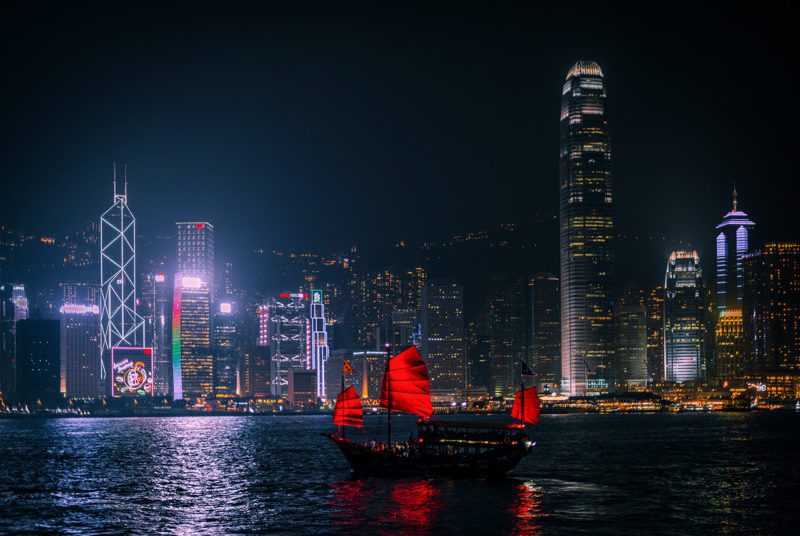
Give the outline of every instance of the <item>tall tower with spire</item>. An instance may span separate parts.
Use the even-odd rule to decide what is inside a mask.
[[[101,261],[100,265],[102,298],[101,325],[102,330],[101,343],[102,352],[100,376],[104,393],[109,393],[108,373],[110,362],[110,349],[117,347],[132,347],[144,345],[144,320],[136,313],[136,236],[135,219],[127,204],[127,165],[125,169],[122,193],[117,190],[116,164],[114,164],[114,187],[113,204],[100,217],[100,233]]]
[[[750,251],[749,234],[756,224],[747,217],[749,216],[738,208],[738,194],[734,186],[732,204],[732,209],[724,217],[722,221],[716,228],[718,233],[716,239],[716,272],[717,312],[721,313],[727,309],[741,310],[742,304],[742,293],[744,277],[742,256]]]
[[[576,397],[594,392],[607,391],[613,387],[614,327],[612,315],[613,305],[614,237],[611,153],[605,79],[600,67],[595,61],[578,61],[570,69],[562,88],[560,132],[560,196],[561,360],[562,391]]]

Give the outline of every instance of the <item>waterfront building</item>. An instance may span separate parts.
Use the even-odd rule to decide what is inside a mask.
[[[729,308],[741,310],[744,280],[744,276],[742,256],[749,252],[749,235],[755,224],[749,218],[747,214],[738,209],[737,193],[734,188],[732,210],[725,215],[722,222],[716,228],[718,232],[716,239],[716,275],[717,309],[719,313]]]
[[[310,409],[316,406],[317,398],[317,372],[312,370],[289,369],[287,376],[287,398],[293,407],[300,410]]]
[[[578,61],[570,68],[562,89],[560,128],[560,195],[561,341],[562,391],[575,396],[608,389],[614,354],[613,294],[614,234],[610,136],[606,101],[607,97],[604,75],[599,65],[592,61]]]
[[[617,350],[615,358],[615,382],[619,390],[641,390],[646,388],[648,382],[647,351],[648,334],[647,329],[647,310],[641,293],[629,292],[619,300],[615,313],[615,320],[617,335]]]
[[[466,388],[466,347],[464,317],[464,302],[463,287],[453,280],[430,280],[424,285],[422,311],[422,353],[428,365],[432,388],[443,390],[459,390]]]
[[[746,373],[744,355],[744,328],[742,310],[727,308],[720,312],[715,331],[717,376],[720,380],[727,381],[742,376]]]
[[[60,307],[60,392],[71,398],[96,398],[101,395],[100,386],[101,327],[99,306],[95,303],[87,304],[65,304]]]
[[[670,255],[667,266],[664,286],[665,290],[664,305],[664,331],[665,345],[664,360],[665,380],[669,382],[697,382],[705,379],[704,341],[705,337],[703,282],[699,256],[696,252],[676,251]]]
[[[311,334],[311,328],[309,312],[309,297],[307,293],[295,293],[285,292],[271,300],[268,313],[271,356],[271,392],[273,396],[284,397],[288,396],[288,381],[289,371],[294,369],[303,370],[311,370],[311,354],[310,350]]]
[[[213,357],[214,379],[214,393],[217,399],[226,398],[234,398],[237,394],[237,357],[239,348],[236,304],[232,302],[221,302],[215,307],[216,311],[213,324]]]
[[[173,398],[177,400],[186,399],[204,399],[213,393],[213,359],[211,349],[210,315],[210,286],[208,281],[196,276],[187,276],[180,273],[175,275],[174,286],[172,320],[172,348]]]
[[[399,309],[392,312],[391,317],[391,323],[392,329],[391,336],[388,340],[393,348],[400,350],[400,349],[410,345],[420,346],[421,342],[421,332],[419,320],[419,311],[416,309]]]
[[[323,401],[328,398],[326,379],[325,380],[326,370],[325,364],[329,358],[330,347],[329,349],[325,306],[322,289],[312,289],[309,307],[310,313],[309,323],[310,327],[310,338],[308,351],[310,355],[310,369],[316,373],[316,397]]]
[[[154,396],[170,396],[172,392],[172,304],[174,289],[173,277],[163,272],[153,274],[152,283],[153,308],[152,313],[152,336],[151,341],[154,357]]]
[[[39,401],[46,407],[60,400],[60,322],[56,320],[36,318],[29,318],[16,322],[16,340],[17,344],[16,353],[16,399],[21,402],[35,407]]]
[[[748,346],[746,350],[749,371],[757,373],[800,373],[800,243],[774,243],[766,243],[760,250],[744,256],[743,329]]]
[[[0,287],[0,398],[15,392],[16,376],[16,323],[21,320],[26,319],[28,315],[28,302],[23,284],[3,283]]]
[[[487,306],[479,315],[476,321],[468,323],[468,361],[469,365],[468,388],[473,389],[482,389],[488,392],[491,380],[491,345],[490,314]]]
[[[527,332],[525,324],[526,319],[525,308],[527,289],[527,280],[522,277],[507,275],[497,275],[491,278],[489,299],[490,365],[490,377],[489,392],[494,396],[504,396],[515,392],[519,387],[519,373],[522,359],[526,358],[526,342]]]
[[[660,383],[664,381],[664,321],[663,317],[664,309],[664,289],[662,285],[658,285],[650,290],[646,297],[647,331],[647,371],[649,383]]]
[[[114,169],[113,205],[102,214],[100,220],[100,254],[101,320],[101,361],[100,366],[101,392],[109,393],[111,389],[110,372],[111,349],[115,347],[131,347],[142,346],[145,342],[145,326],[143,318],[137,313],[136,264],[136,220],[127,204],[127,180],[125,179],[122,192],[117,192],[116,165]]]
[[[560,384],[561,372],[561,351],[560,282],[558,277],[548,274],[539,274],[528,279],[530,311],[529,309],[529,364],[538,375],[540,386],[545,393],[557,389]]]

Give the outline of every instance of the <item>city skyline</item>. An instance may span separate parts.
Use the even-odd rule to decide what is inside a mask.
[[[362,38],[375,40],[375,50],[367,53],[314,22],[303,21],[319,32],[313,43],[330,45],[330,54],[313,57],[296,47],[277,58],[259,51],[294,45],[297,37],[276,29],[271,39],[253,31],[253,25],[303,20],[301,8],[255,10],[241,35],[224,43],[214,37],[195,54],[171,40],[142,41],[131,28],[149,28],[157,34],[176,12],[164,5],[153,19],[123,8],[106,12],[59,51],[33,46],[23,63],[13,58],[4,68],[17,83],[5,89],[16,139],[6,146],[5,173],[13,182],[0,204],[7,225],[34,233],[80,226],[85,211],[74,211],[77,200],[92,206],[102,200],[111,161],[128,162],[131,195],[143,201],[137,208],[140,228],[147,235],[162,233],[176,221],[206,219],[218,223],[219,244],[241,243],[245,248],[306,249],[344,249],[354,243],[367,249],[404,240],[418,242],[486,229],[507,222],[530,223],[533,213],[555,215],[557,141],[553,140],[556,94],[565,69],[581,56],[597,60],[609,77],[618,207],[617,227],[622,235],[665,236],[690,243],[703,258],[710,258],[714,248],[700,231],[723,215],[734,182],[749,213],[787,212],[792,201],[777,188],[759,188],[763,181],[791,175],[790,152],[770,147],[758,132],[771,131],[776,144],[788,143],[787,121],[760,111],[769,89],[761,82],[787,62],[780,32],[765,32],[766,23],[782,24],[768,7],[754,21],[735,11],[695,10],[695,23],[660,13],[687,34],[676,44],[613,20],[603,12],[589,11],[619,31],[613,36],[580,18],[570,41],[558,39],[546,22],[562,16],[515,7],[456,14],[451,41],[439,39],[432,25],[424,25],[417,43],[375,7],[376,25],[366,25],[347,11],[321,11]],[[66,53],[77,77],[62,79],[63,101],[52,101],[30,85],[32,65],[46,78]],[[43,18],[18,7],[19,31],[67,33],[70,15],[51,11]],[[327,218],[325,210],[310,212],[304,222],[288,226],[298,198],[290,190],[297,183],[305,185],[304,202],[336,207],[336,218]],[[42,154],[36,158],[10,149],[31,139],[34,118],[44,112],[55,118],[43,139],[30,145]],[[721,73],[726,86],[714,107],[705,106],[701,81],[709,70]],[[755,235],[794,241],[797,232],[769,219],[760,222]],[[427,217],[395,226],[381,215],[411,203]],[[204,79],[200,68],[220,70],[237,90],[231,93]],[[649,248],[630,243],[653,266],[674,247]],[[484,16],[496,22],[496,29],[483,29],[483,45],[471,44],[468,37]],[[86,41],[103,35],[109,51],[99,59],[86,51]],[[194,16],[195,30],[202,36],[213,23],[201,3]],[[21,184],[43,184],[38,196],[24,195]],[[403,60],[392,51],[402,44],[416,63]],[[81,96],[95,89],[108,95],[90,102]],[[376,125],[357,110],[386,117]],[[691,191],[693,195],[671,203],[675,191]],[[540,42],[559,43],[554,51],[539,51]],[[444,20],[445,14],[432,8],[431,23]],[[384,184],[405,184],[386,197]],[[30,110],[33,97],[45,103],[37,113]],[[324,240],[316,230],[325,226],[335,232]],[[641,50],[631,51],[625,44],[637,37]],[[429,48],[439,51],[435,58],[419,60]],[[293,67],[292,60],[310,66],[303,74]],[[751,26],[752,32],[735,33],[729,27]],[[175,39],[192,37],[177,25]],[[722,109],[738,109],[735,123]],[[391,148],[409,143],[397,157]],[[329,124],[352,130],[348,137]],[[124,69],[143,75],[132,81]],[[79,111],[86,119],[79,122],[70,110]],[[122,79],[109,90],[117,72]],[[239,256],[236,249],[219,255]],[[440,64],[452,66],[438,74]]]

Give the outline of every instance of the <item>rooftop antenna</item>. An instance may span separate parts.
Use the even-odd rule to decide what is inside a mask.
[[[127,163],[125,163],[124,166],[124,197],[127,198]]]
[[[733,211],[736,212],[738,203],[737,200],[737,193],[735,184],[734,183],[733,196]]]
[[[113,169],[113,184],[114,194],[114,198],[116,201],[116,163],[112,163]]]

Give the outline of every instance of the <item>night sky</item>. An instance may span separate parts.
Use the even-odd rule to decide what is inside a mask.
[[[26,2],[2,9],[2,136],[0,222],[25,231],[70,231],[97,217],[111,202],[111,162],[128,162],[130,203],[143,233],[171,233],[173,222],[192,218],[215,223],[220,248],[316,249],[325,253],[357,243],[365,247],[443,237],[558,213],[558,163],[560,91],[568,68],[576,59],[594,59],[603,67],[608,85],[618,231],[622,233],[665,236],[694,243],[702,255],[712,255],[713,228],[728,209],[734,182],[739,190],[741,206],[757,223],[756,239],[798,239],[798,226],[788,224],[795,211],[798,69],[791,53],[794,28],[788,2],[771,7],[671,3],[614,10],[604,3],[547,13],[536,3],[472,6],[438,3],[418,6],[327,3],[204,2],[48,4]]]

